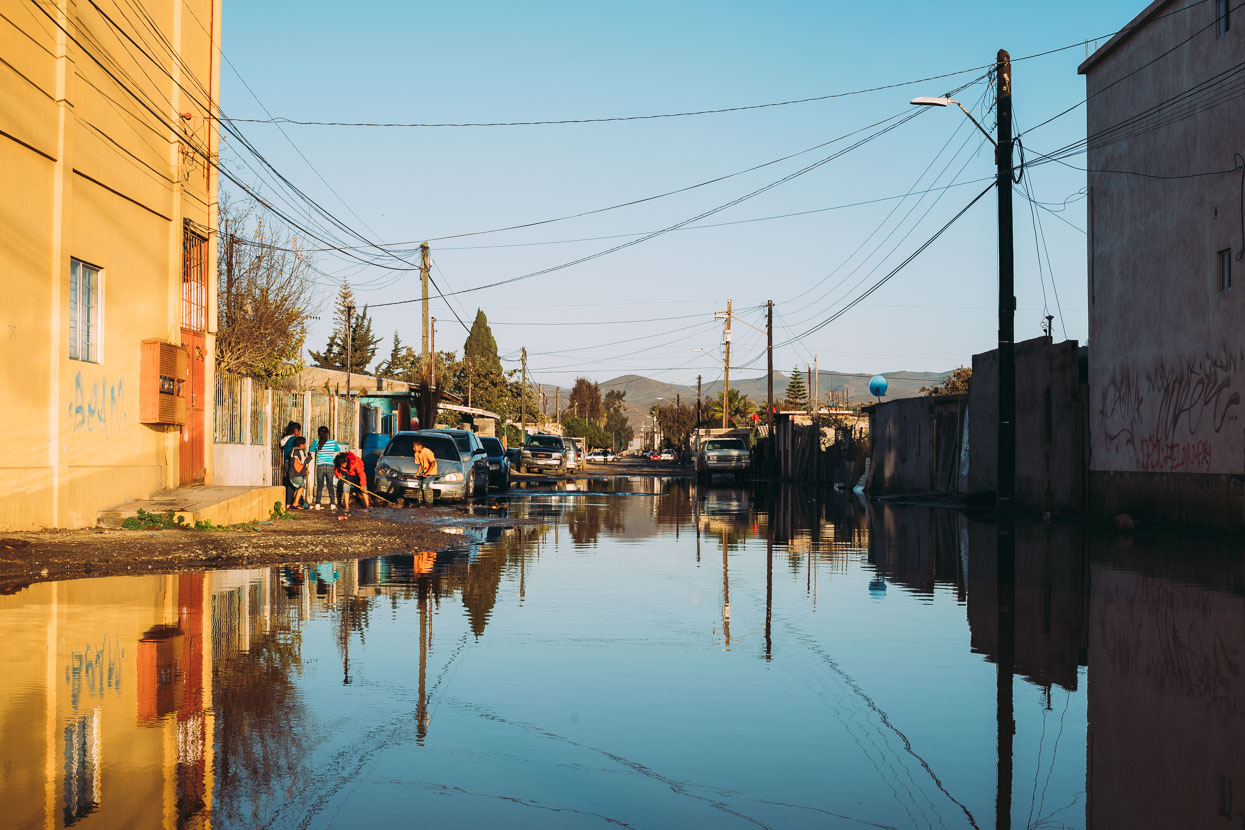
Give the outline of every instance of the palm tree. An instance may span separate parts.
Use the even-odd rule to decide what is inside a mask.
[[[729,389],[729,417],[728,426],[745,419],[754,411],[755,407],[749,400],[747,396],[742,394],[736,389]],[[708,415],[710,420],[720,422],[722,415],[722,394],[720,391],[716,398],[711,400],[708,405]]]

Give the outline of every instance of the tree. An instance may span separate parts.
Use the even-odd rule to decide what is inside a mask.
[[[270,382],[295,374],[300,370],[308,320],[317,309],[309,259],[303,242],[277,230],[261,213],[256,216],[253,208],[240,209],[227,199],[220,200],[217,230],[225,248],[218,260],[217,291],[219,306],[219,326],[215,348],[216,370]]]
[[[654,410],[657,424],[662,434],[665,445],[680,448],[685,446],[690,435],[695,426],[696,415],[694,406],[679,404],[672,404],[661,406],[654,404]]]
[[[921,387],[920,394],[929,396],[967,394],[969,390],[972,372],[970,367],[961,366],[954,370],[939,384]]]
[[[730,402],[728,427],[737,422],[745,420],[755,408],[746,395],[742,395],[737,389],[733,388],[730,391]],[[711,400],[708,405],[710,422],[716,420],[719,424],[722,418],[723,400],[723,394],[719,392],[716,398]]]
[[[577,378],[569,396],[569,408],[574,410],[575,414],[598,423],[602,420],[603,410],[602,398],[599,385],[590,381],[586,378]]]
[[[603,406],[605,415],[604,431],[609,440],[610,446],[617,450],[625,448],[631,441],[634,436],[634,432],[624,411],[625,390],[612,390],[606,393]]]
[[[590,448],[602,447],[610,443],[609,437],[600,425],[586,418],[575,416],[568,411],[562,419],[565,435],[572,437],[583,437]]]
[[[801,410],[808,408],[809,400],[808,392],[802,372],[796,367],[792,371],[785,395],[784,408]]]
[[[474,371],[502,373],[502,369],[495,340],[483,311],[478,309],[474,320],[463,347],[464,361],[470,363]]]
[[[335,326],[324,351],[310,353],[317,367],[341,370],[349,370],[356,373],[364,373],[376,354],[380,340],[373,332],[366,305],[361,311],[357,310],[353,294],[348,283],[343,282],[337,300],[334,319]],[[348,317],[351,321],[350,354],[348,359],[346,352],[347,341],[346,330]]]

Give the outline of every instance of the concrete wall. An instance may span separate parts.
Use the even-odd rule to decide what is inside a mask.
[[[1054,344],[1044,337],[1016,343],[1016,501],[1023,506],[1043,510],[1080,511],[1085,508],[1085,388],[1081,381],[1079,349],[1075,340]],[[970,421],[969,464],[966,486],[969,493],[994,492],[997,481],[998,356],[996,350],[973,356],[973,372],[969,398]]]
[[[235,486],[268,486],[272,484],[272,451],[268,445],[227,444],[216,443],[212,448],[214,476],[214,483],[218,485]]]
[[[1216,3],[1203,4],[1179,14],[1167,14],[1176,4],[1154,3],[1135,21],[1130,35],[1114,38],[1082,65],[1088,93],[1089,273],[1091,482],[1094,507],[1222,526],[1245,526],[1245,501],[1240,484],[1245,472],[1245,429],[1240,402],[1245,389],[1245,265],[1242,256],[1240,175],[1234,161],[1245,126],[1245,113],[1223,73],[1245,62],[1245,13],[1235,11],[1230,29],[1221,37],[1214,26]],[[1234,286],[1220,290],[1217,253],[1230,250]],[[1194,106],[1178,97],[1203,83]],[[1124,129],[1110,131],[1149,110],[1154,112]]]
[[[0,476],[13,483],[0,503],[0,529],[92,525],[99,509],[178,482],[179,429],[147,426],[138,422],[140,340],[179,342],[183,219],[214,228],[216,177],[203,156],[217,147],[216,123],[208,118],[207,103],[187,95],[156,65],[133,71],[134,89],[160,113],[160,119],[145,110],[36,6],[16,0],[0,0],[0,41],[5,47],[0,69],[0,281],[0,407],[14,451],[0,461]],[[189,14],[220,31],[220,4],[204,0],[151,6],[152,19],[181,51],[183,80],[192,74],[216,94],[220,67],[208,35]],[[70,259],[79,259],[101,269],[98,360],[90,362],[68,358]],[[80,41],[104,62],[120,45],[97,36],[110,26],[90,4],[70,5],[62,24],[71,35],[91,30],[98,35]],[[208,245],[208,354],[214,337],[215,238]],[[102,0],[100,6],[115,20],[127,19],[116,0]],[[206,411],[205,444],[211,442],[211,406]],[[205,388],[212,389],[212,365],[209,357]],[[176,74],[171,57],[165,69]]]
[[[955,492],[965,401],[963,396],[920,397],[890,401],[874,406],[870,411],[870,438],[872,446],[873,469],[870,490],[876,492],[909,493],[934,491]]]

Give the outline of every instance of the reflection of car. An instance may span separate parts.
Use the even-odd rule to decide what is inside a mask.
[[[736,438],[710,438],[704,442],[697,453],[695,462],[697,477],[704,482],[714,474],[727,473],[733,474],[737,479],[742,477],[749,468],[751,459],[750,453],[742,439]]]
[[[465,474],[468,474],[466,498],[470,499],[487,494],[489,485],[489,469],[487,455],[479,437],[471,431],[459,429],[436,429],[429,431],[448,435],[453,439],[459,451]]]
[[[673,450],[669,449],[665,449],[660,453],[659,460],[664,461],[675,461],[675,454]]]
[[[417,465],[414,459],[413,441],[417,436],[436,458],[438,471],[430,486],[437,500],[461,499],[468,496],[468,476],[464,476],[464,469],[460,453],[452,437],[439,432],[425,431],[402,431],[392,437],[376,462],[375,492],[389,499],[417,498],[420,484]]]
[[[489,473],[489,488],[505,491],[510,489],[510,461],[506,451],[499,440],[494,437],[480,437],[481,442],[487,454]]]
[[[368,433],[364,435],[361,449],[367,482],[375,482],[375,469],[378,460],[392,436],[384,433]]]
[[[534,472],[542,469],[562,472],[566,471],[565,448],[563,440],[560,436],[536,433],[529,436],[521,454],[521,472]]]
[[[595,463],[610,463],[617,460],[617,456],[611,451],[601,449],[597,449],[589,453],[586,457],[587,461]]]

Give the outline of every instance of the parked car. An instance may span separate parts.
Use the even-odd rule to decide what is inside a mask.
[[[482,444],[486,451],[489,471],[489,488],[507,492],[510,488],[510,460],[499,439],[485,436],[480,438]]]
[[[728,473],[733,474],[738,481],[750,467],[751,454],[741,438],[710,438],[703,443],[696,455],[695,466],[698,480],[707,481],[713,474]]]
[[[453,439],[459,451],[465,474],[469,472],[467,483],[467,499],[485,496],[489,488],[489,475],[488,456],[479,436],[469,430],[457,429],[435,429],[428,431],[448,435]]]
[[[664,461],[674,461],[676,458],[675,452],[670,449],[666,449],[661,452],[659,456],[659,460]]]
[[[582,466],[582,462],[578,445],[573,439],[565,438],[563,440],[566,471],[571,472],[577,470]]]
[[[385,433],[368,433],[364,435],[361,448],[362,452],[362,458],[365,469],[366,478],[368,482],[374,482],[377,462],[392,437]]]
[[[542,470],[550,470],[561,473],[566,471],[565,446],[563,440],[560,436],[536,433],[529,435],[521,454],[521,472],[536,472]]]
[[[617,460],[617,456],[611,451],[603,449],[598,449],[590,452],[586,455],[586,460],[593,463],[611,463]]]
[[[647,460],[654,461],[660,460],[661,455],[659,451],[655,450],[651,450],[647,455]]]
[[[437,501],[460,500],[468,497],[468,478],[465,474],[460,452],[452,437],[434,431],[402,431],[392,436],[375,464],[374,490],[380,495],[397,503],[407,499],[418,501],[418,493],[414,492],[419,486],[418,466],[414,459],[413,441],[417,436],[437,459],[438,472],[430,486]]]

